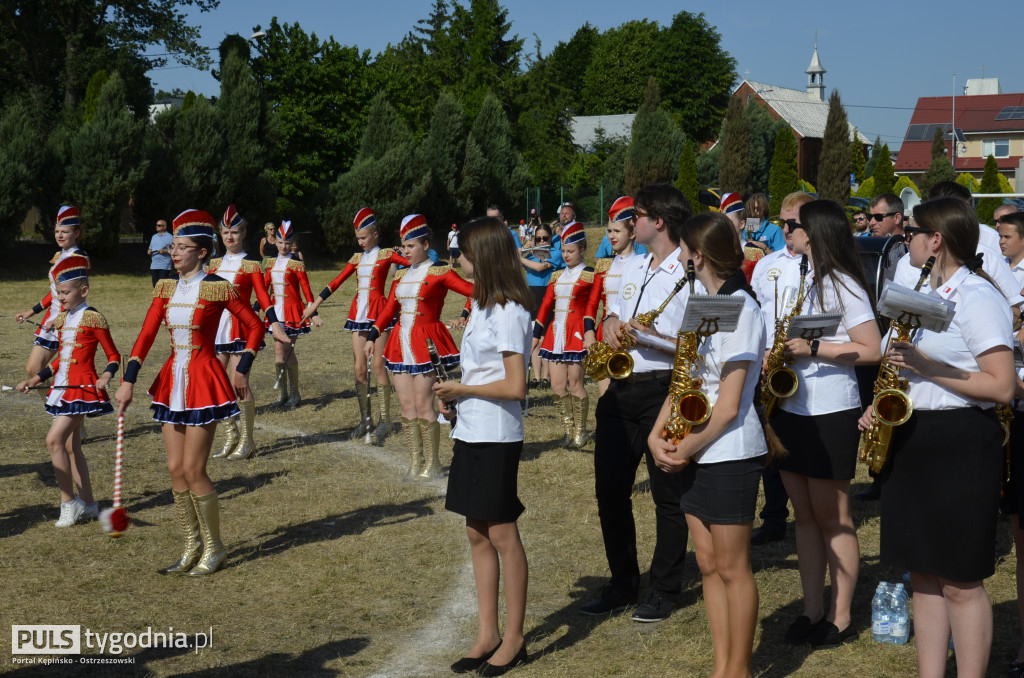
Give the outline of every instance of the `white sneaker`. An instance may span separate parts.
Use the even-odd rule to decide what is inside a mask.
[[[84,504],[84,508],[81,517],[84,521],[94,520],[98,520],[99,516],[98,502],[94,502],[90,504]]]
[[[86,508],[85,504],[80,498],[76,497],[70,502],[66,503],[62,502],[61,507],[60,517],[55,523],[55,527],[68,527],[73,526],[82,515]]]

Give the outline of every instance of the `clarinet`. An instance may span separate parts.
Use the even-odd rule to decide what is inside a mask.
[[[449,379],[445,368],[440,359],[433,341],[429,337],[426,340],[429,356],[436,375],[436,380],[443,383]],[[456,401],[443,401],[446,408],[454,412],[456,411]],[[457,416],[452,418],[451,423],[454,428],[457,420]]]

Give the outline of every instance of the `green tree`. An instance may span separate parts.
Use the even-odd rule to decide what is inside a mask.
[[[698,154],[697,161],[698,180],[701,187],[716,187],[718,182],[723,145],[719,143],[712,148]]]
[[[144,122],[136,120],[126,106],[125,85],[119,75],[114,74],[102,88],[92,119],[81,127],[70,141],[70,156],[63,188],[67,201],[80,207],[83,227],[83,241],[89,250],[101,255],[114,253],[118,246],[122,214],[127,207],[131,192],[144,174],[145,163],[139,158]]]
[[[632,126],[631,140],[625,156],[624,168],[625,192],[631,195],[638,189],[649,184],[673,181],[678,172],[679,157],[684,147],[685,139],[682,133],[675,125],[670,114],[660,106],[660,95],[657,81],[653,77],[648,80],[643,103],[638,110]]]
[[[497,0],[470,0],[468,8],[456,3],[453,9],[448,35],[448,44],[461,47],[463,52],[458,54],[457,91],[461,96],[468,116],[475,117],[482,110],[483,102],[488,95],[493,93],[500,102],[511,102],[519,70],[519,56],[524,42],[516,35],[508,36],[511,26],[507,11]]]
[[[627,22],[602,34],[594,46],[591,61],[584,75],[582,93],[583,109],[590,115],[622,114],[632,110],[636,102],[643,100],[645,90],[656,56],[651,46],[657,44],[659,33],[658,23],[648,20]]]
[[[957,176],[956,181],[957,183],[966,188],[973,193],[980,192],[978,181],[971,175],[967,173],[962,173]]]
[[[881,150],[872,176],[875,180],[875,185],[876,195],[884,193],[891,192],[896,182],[893,165],[890,158],[890,152],[887,145],[883,145]]]
[[[655,44],[651,74],[657,78],[663,92],[665,105],[674,112],[678,125],[688,137],[700,143],[713,137],[726,110],[734,84],[736,61],[721,46],[721,37],[716,28],[708,24],[703,13],[695,14],[683,11],[675,15],[671,24],[661,31]]]
[[[108,73],[104,70],[100,69],[93,74],[89,81],[86,91],[85,99],[82,108],[82,120],[86,122],[90,120],[95,113],[96,104],[103,86],[108,81],[109,77]]]
[[[584,77],[592,59],[595,47],[600,39],[600,31],[586,21],[573,35],[568,42],[558,42],[548,58],[551,80],[567,90],[569,98],[569,108],[574,115],[588,115],[585,105],[583,90]]]
[[[679,168],[675,185],[684,195],[692,206],[698,204],[698,196],[700,189],[697,170],[697,149],[692,140],[687,139],[682,153],[679,158]]]
[[[745,196],[751,192],[751,175],[749,141],[749,120],[744,103],[739,97],[733,97],[729,102],[723,127],[723,133],[720,143],[723,147],[719,168],[718,186],[722,192],[737,192]]]
[[[869,177],[860,183],[859,187],[856,193],[856,197],[866,198],[870,200],[878,194],[875,190],[875,181],[873,177]]]
[[[449,92],[444,90],[438,98],[428,135],[419,146],[419,167],[429,168],[430,182],[428,192],[423,202],[423,212],[437,224],[457,223],[467,216],[466,207],[458,198],[460,176],[465,156],[467,125],[462,104]]]
[[[926,194],[934,184],[944,181],[955,181],[956,174],[947,155],[947,149],[942,128],[938,126],[934,134],[931,153],[932,157],[930,167],[922,176],[920,182],[920,190]]]
[[[782,201],[788,194],[800,189],[797,171],[797,144],[792,130],[788,125],[783,129],[779,131],[775,139],[769,182],[770,201],[769,210],[772,215],[779,215]]]
[[[327,198],[319,213],[327,246],[333,250],[354,243],[352,219],[361,207],[371,206],[376,212],[378,225],[385,238],[396,242],[400,222],[405,215],[419,211],[418,206],[427,194],[431,180],[429,172],[424,172],[409,160],[416,157],[416,146],[409,128],[381,93],[371,103],[359,155],[351,168],[339,176],[327,190]]]
[[[751,187],[754,192],[767,192],[769,180],[770,164],[775,135],[780,125],[772,119],[765,107],[757,104],[751,104],[746,107],[746,111],[749,121],[749,145],[751,176]]]
[[[876,135],[876,138],[871,148],[870,156],[868,158],[865,165],[864,174],[865,178],[872,177],[882,149],[882,143],[880,139],[880,136]]]
[[[308,34],[297,24],[279,24],[275,16],[257,46],[257,53],[252,62],[252,70],[267,100],[272,102],[277,124],[278,141],[270,163],[274,180],[278,187],[278,211],[300,219],[311,209],[318,187],[335,178],[353,162],[365,122],[367,107],[372,97],[367,76],[370,52],[340,45],[331,38],[321,41],[315,33]]]
[[[538,39],[535,46],[535,53],[521,81],[522,91],[518,98],[517,109],[521,111],[513,131],[517,132],[522,153],[530,169],[531,180],[534,185],[557,185],[561,182],[575,152],[571,136],[569,113],[571,106],[571,91],[560,84],[560,78],[554,73],[553,58],[545,59],[540,55],[540,44]]]
[[[993,156],[989,155],[986,160],[982,177],[980,188],[978,192],[984,194],[1001,193],[998,178],[998,167],[997,162]],[[1000,198],[980,198],[977,205],[977,216],[980,223],[992,225],[994,210],[1004,201]]]
[[[904,175],[905,176],[899,176],[893,187],[893,191],[896,195],[900,195],[903,190],[910,187],[919,197],[921,194],[921,190],[913,180]]]
[[[258,224],[275,219],[275,197],[277,189],[270,166],[271,155],[276,137],[276,130],[261,91],[248,65],[248,59],[239,52],[227,51],[227,55],[221,65],[221,89],[216,108],[222,122],[227,146],[227,200],[235,204],[239,212],[250,223],[249,234],[254,235]]]
[[[850,174],[851,170],[850,149],[850,134],[847,116],[838,91],[833,89],[829,101],[829,108],[820,157],[818,172],[819,198],[831,200],[846,206],[850,195]]]
[[[866,178],[865,169],[865,164],[866,160],[864,150],[864,146],[860,140],[860,135],[858,130],[855,126],[850,143],[851,171],[855,178],[856,182],[860,183]]]
[[[248,63],[252,55],[249,40],[236,33],[226,36],[221,42],[218,48],[219,60],[218,68],[211,71],[211,75],[217,80],[221,80],[223,75],[226,63],[230,56],[234,55],[240,58],[244,62]]]
[[[36,190],[47,159],[46,154],[47,131],[43,119],[34,108],[33,104],[25,97],[21,99],[11,99],[9,103],[0,113],[0,195],[4,196],[0,203],[0,245],[10,244],[18,234],[19,228],[37,199]]]
[[[136,222],[144,235],[153,233],[156,219],[170,220],[183,209],[176,187],[178,181],[174,153],[175,130],[177,122],[184,113],[181,109],[170,108],[155,116],[151,124],[146,125],[142,142],[142,155],[146,162],[146,171],[133,193]]]
[[[466,143],[466,153],[460,195],[464,205],[470,214],[481,214],[489,203],[496,203],[503,206],[509,211],[523,200],[525,190],[529,184],[529,168],[519,152],[514,146],[511,127],[500,102],[494,95],[489,94],[482,102],[480,111],[473,122]]]
[[[228,145],[223,121],[216,107],[200,96],[194,106],[181,114],[176,123],[171,155],[175,174],[175,194],[183,208],[189,207],[206,210],[215,215],[232,200],[231,172]]]

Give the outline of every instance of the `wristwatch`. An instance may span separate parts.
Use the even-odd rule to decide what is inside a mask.
[[[813,358],[817,355],[820,344],[819,340],[814,340],[810,342],[810,354]]]

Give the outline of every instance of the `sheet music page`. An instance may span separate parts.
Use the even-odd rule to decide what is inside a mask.
[[[833,336],[837,333],[842,316],[836,312],[832,314],[817,314],[796,316],[791,321],[787,335],[787,339],[798,338],[813,340],[823,337]]]
[[[954,302],[912,290],[894,283],[885,287],[877,305],[879,314],[900,322],[909,322],[912,327],[926,329],[938,332],[945,331],[953,319],[956,307]]]
[[[742,296],[722,295],[708,295],[693,295],[688,298],[683,320],[679,330],[686,332],[698,332],[702,334],[711,334],[717,332],[730,332],[735,331],[745,302]]]

